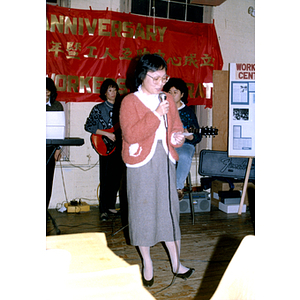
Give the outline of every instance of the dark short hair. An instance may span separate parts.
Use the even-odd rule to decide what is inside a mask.
[[[57,95],[57,89],[54,82],[51,78],[47,77],[46,78],[46,89],[50,91],[51,95],[50,93],[50,101],[51,105],[56,99]]]
[[[109,79],[104,80],[101,86],[100,91],[100,98],[105,101],[106,100],[107,100],[105,93],[106,93],[109,87],[111,87],[116,88],[117,92],[117,97],[119,92],[119,89],[118,84],[112,79],[109,78]]]
[[[142,83],[145,78],[148,71],[152,71],[154,72],[158,70],[163,70],[164,68],[167,72],[167,64],[163,57],[157,54],[144,54],[139,60],[136,67],[135,72],[135,84],[137,89],[139,87],[138,86],[142,84]]]
[[[170,78],[168,82],[164,85],[163,90],[163,91],[168,92],[173,87],[174,87],[179,90],[184,94],[182,98],[181,97],[181,101],[185,103],[185,105],[188,101],[187,102],[188,94],[188,89],[186,83],[180,78]]]

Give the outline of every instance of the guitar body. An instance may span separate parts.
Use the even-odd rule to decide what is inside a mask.
[[[94,149],[99,155],[103,156],[107,156],[114,152],[116,148],[116,143],[111,140],[105,136],[102,135],[92,134],[90,140],[91,138],[91,143]],[[104,131],[113,133],[115,130],[115,128],[113,126],[112,128],[103,130]]]

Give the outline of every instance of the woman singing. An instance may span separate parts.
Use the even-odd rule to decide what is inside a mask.
[[[135,71],[135,83],[138,90],[126,96],[122,102],[120,112],[120,122],[123,139],[122,156],[127,168],[128,221],[131,244],[138,247],[143,260],[142,277],[144,286],[149,287],[154,283],[153,266],[150,254],[150,247],[160,242],[165,242],[170,256],[173,273],[178,277],[186,279],[193,274],[194,269],[183,266],[180,262],[180,244],[181,236],[179,224],[179,204],[176,186],[176,173],[175,166],[178,155],[175,149],[184,143],[183,127],[174,101],[171,95],[166,94],[166,101],[161,101],[159,95],[168,79],[166,62],[161,56],[154,54],[146,54],[140,58]]]

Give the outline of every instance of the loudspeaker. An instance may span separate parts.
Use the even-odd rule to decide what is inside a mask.
[[[211,201],[209,198],[209,193],[204,191],[202,192],[194,192],[193,191],[192,196],[194,207],[194,212],[209,212],[211,209]],[[183,199],[179,202],[180,206],[180,213],[189,213],[191,212],[190,205],[189,195],[190,194],[186,193]]]

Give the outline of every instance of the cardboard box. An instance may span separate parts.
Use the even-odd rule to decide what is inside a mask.
[[[228,214],[229,213],[238,213],[239,205],[227,205],[221,202],[219,202],[219,209],[224,212]],[[242,209],[242,213],[245,213],[246,211],[246,205],[244,204]]]
[[[223,181],[215,180],[211,182],[211,204],[217,207],[219,206],[220,199],[218,193],[220,191],[229,191],[230,189],[229,183]],[[234,182],[234,189],[232,190],[237,190],[242,192],[244,183],[242,182]],[[247,192],[246,192],[244,203],[247,207],[249,205]],[[248,187],[250,186],[254,186],[253,183],[248,183]]]
[[[70,213],[77,213],[90,211],[90,205],[89,205],[85,202],[81,202],[80,204],[76,205],[71,205],[70,203],[66,203],[63,205],[67,208],[67,212]]]

